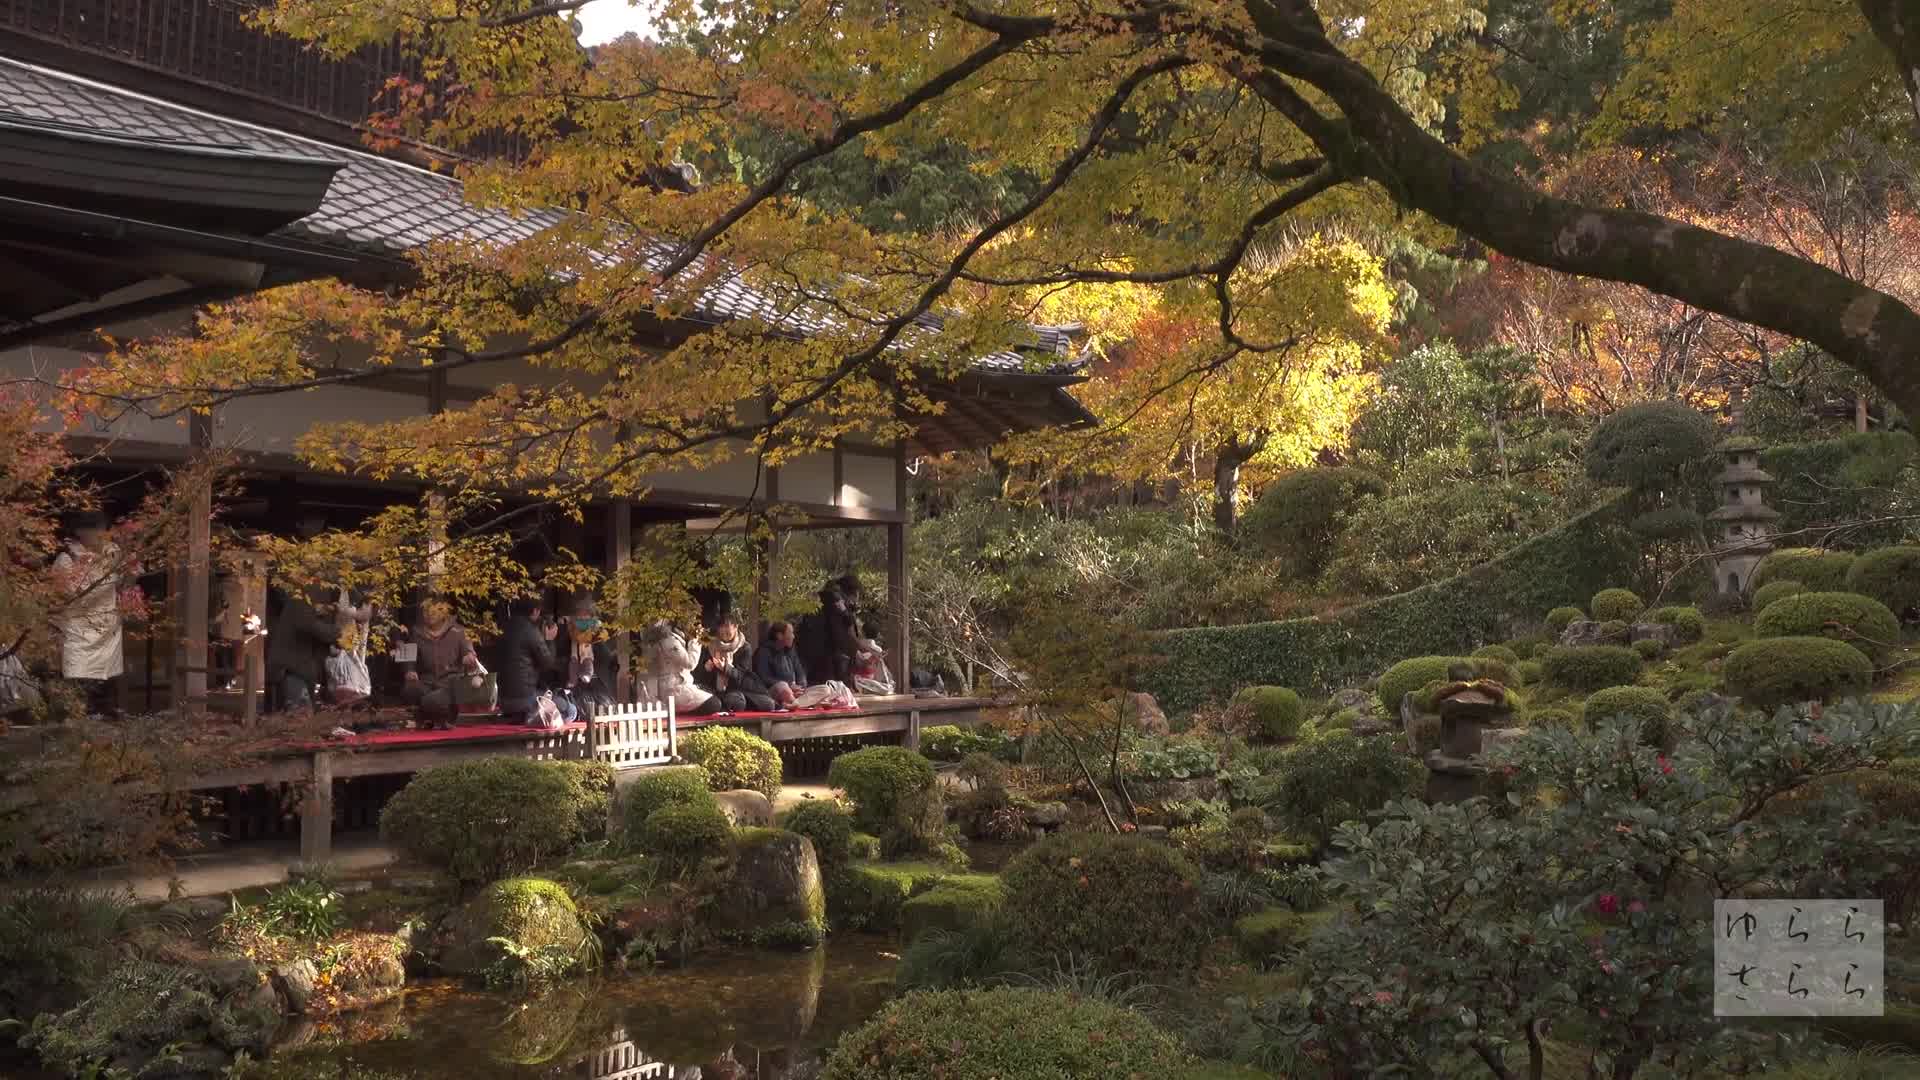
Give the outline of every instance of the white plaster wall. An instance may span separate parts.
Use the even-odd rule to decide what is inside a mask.
[[[897,509],[897,470],[900,464],[893,456],[882,457],[842,450],[842,484],[840,490],[839,505],[845,507],[890,510]]]
[[[779,492],[780,501],[829,505],[833,503],[837,494],[834,483],[834,464],[832,452],[826,451],[813,453],[792,459],[781,466]]]

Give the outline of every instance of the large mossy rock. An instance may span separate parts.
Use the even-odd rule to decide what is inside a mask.
[[[900,910],[900,925],[903,937],[911,940],[930,930],[959,930],[982,923],[998,911],[1005,899],[1005,891],[997,876],[986,874],[956,874],[941,881],[928,890],[906,900]]]
[[[494,883],[474,899],[445,917],[436,932],[433,952],[436,968],[447,975],[482,976],[508,956],[505,949],[493,939],[506,939],[525,954],[562,953],[577,955],[585,954],[590,937],[568,892],[560,885],[544,878],[520,877]]]
[[[70,1011],[38,1017],[22,1044],[37,1051],[47,1064],[70,1075],[93,1075],[102,1070],[119,1070],[151,1080],[221,1075],[239,1054],[262,1057],[283,1017],[273,989],[256,973],[247,978],[229,979],[185,966],[137,961],[118,967],[89,998]]]
[[[919,862],[856,862],[835,871],[827,882],[828,914],[835,929],[850,930],[890,931],[899,928],[902,909],[909,899],[932,889],[955,873],[951,869],[935,864]]]
[[[712,926],[721,935],[773,947],[811,947],[823,939],[827,926],[827,906],[823,878],[813,844],[807,837],[782,829],[758,828],[742,830],[736,837],[731,882],[714,906]]]

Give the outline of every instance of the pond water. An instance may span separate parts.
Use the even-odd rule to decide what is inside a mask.
[[[387,1070],[423,1080],[517,1080],[521,1078],[767,1080],[812,1076],[822,1055],[842,1033],[869,1018],[894,992],[895,943],[876,937],[837,935],[823,947],[806,953],[734,952],[703,954],[681,967],[610,977],[526,996],[485,993],[451,982],[412,983],[404,997],[375,1008],[315,1024],[295,1023],[275,1056],[300,1061],[352,1062],[363,1070]]]

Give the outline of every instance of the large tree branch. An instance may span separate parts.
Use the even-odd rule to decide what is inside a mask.
[[[1907,410],[1920,408],[1920,314],[1891,296],[1788,253],[1649,213],[1584,206],[1545,194],[1520,181],[1500,176],[1458,154],[1420,127],[1366,69],[1307,32],[1303,18],[1282,13],[1261,0],[1248,3],[1266,39],[1248,50],[1260,66],[1235,74],[1281,112],[1291,115],[1301,104],[1285,78],[1298,78],[1324,93],[1345,114],[1337,132],[1322,124],[1304,131],[1330,157],[1381,183],[1395,200],[1453,226],[1511,257],[1568,273],[1639,285],[1703,309],[1814,342],[1857,370]],[[1366,146],[1367,153],[1354,154],[1343,132]]]
[[[1877,37],[1889,50],[1915,117],[1916,131],[1920,133],[1920,8],[1910,0],[1856,0],[1858,6]]]

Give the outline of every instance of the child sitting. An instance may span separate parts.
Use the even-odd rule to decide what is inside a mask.
[[[862,626],[862,635],[855,639],[856,649],[851,672],[854,689],[861,694],[891,695],[895,692],[893,678],[887,665],[885,652],[876,640],[877,636],[872,625]]]

